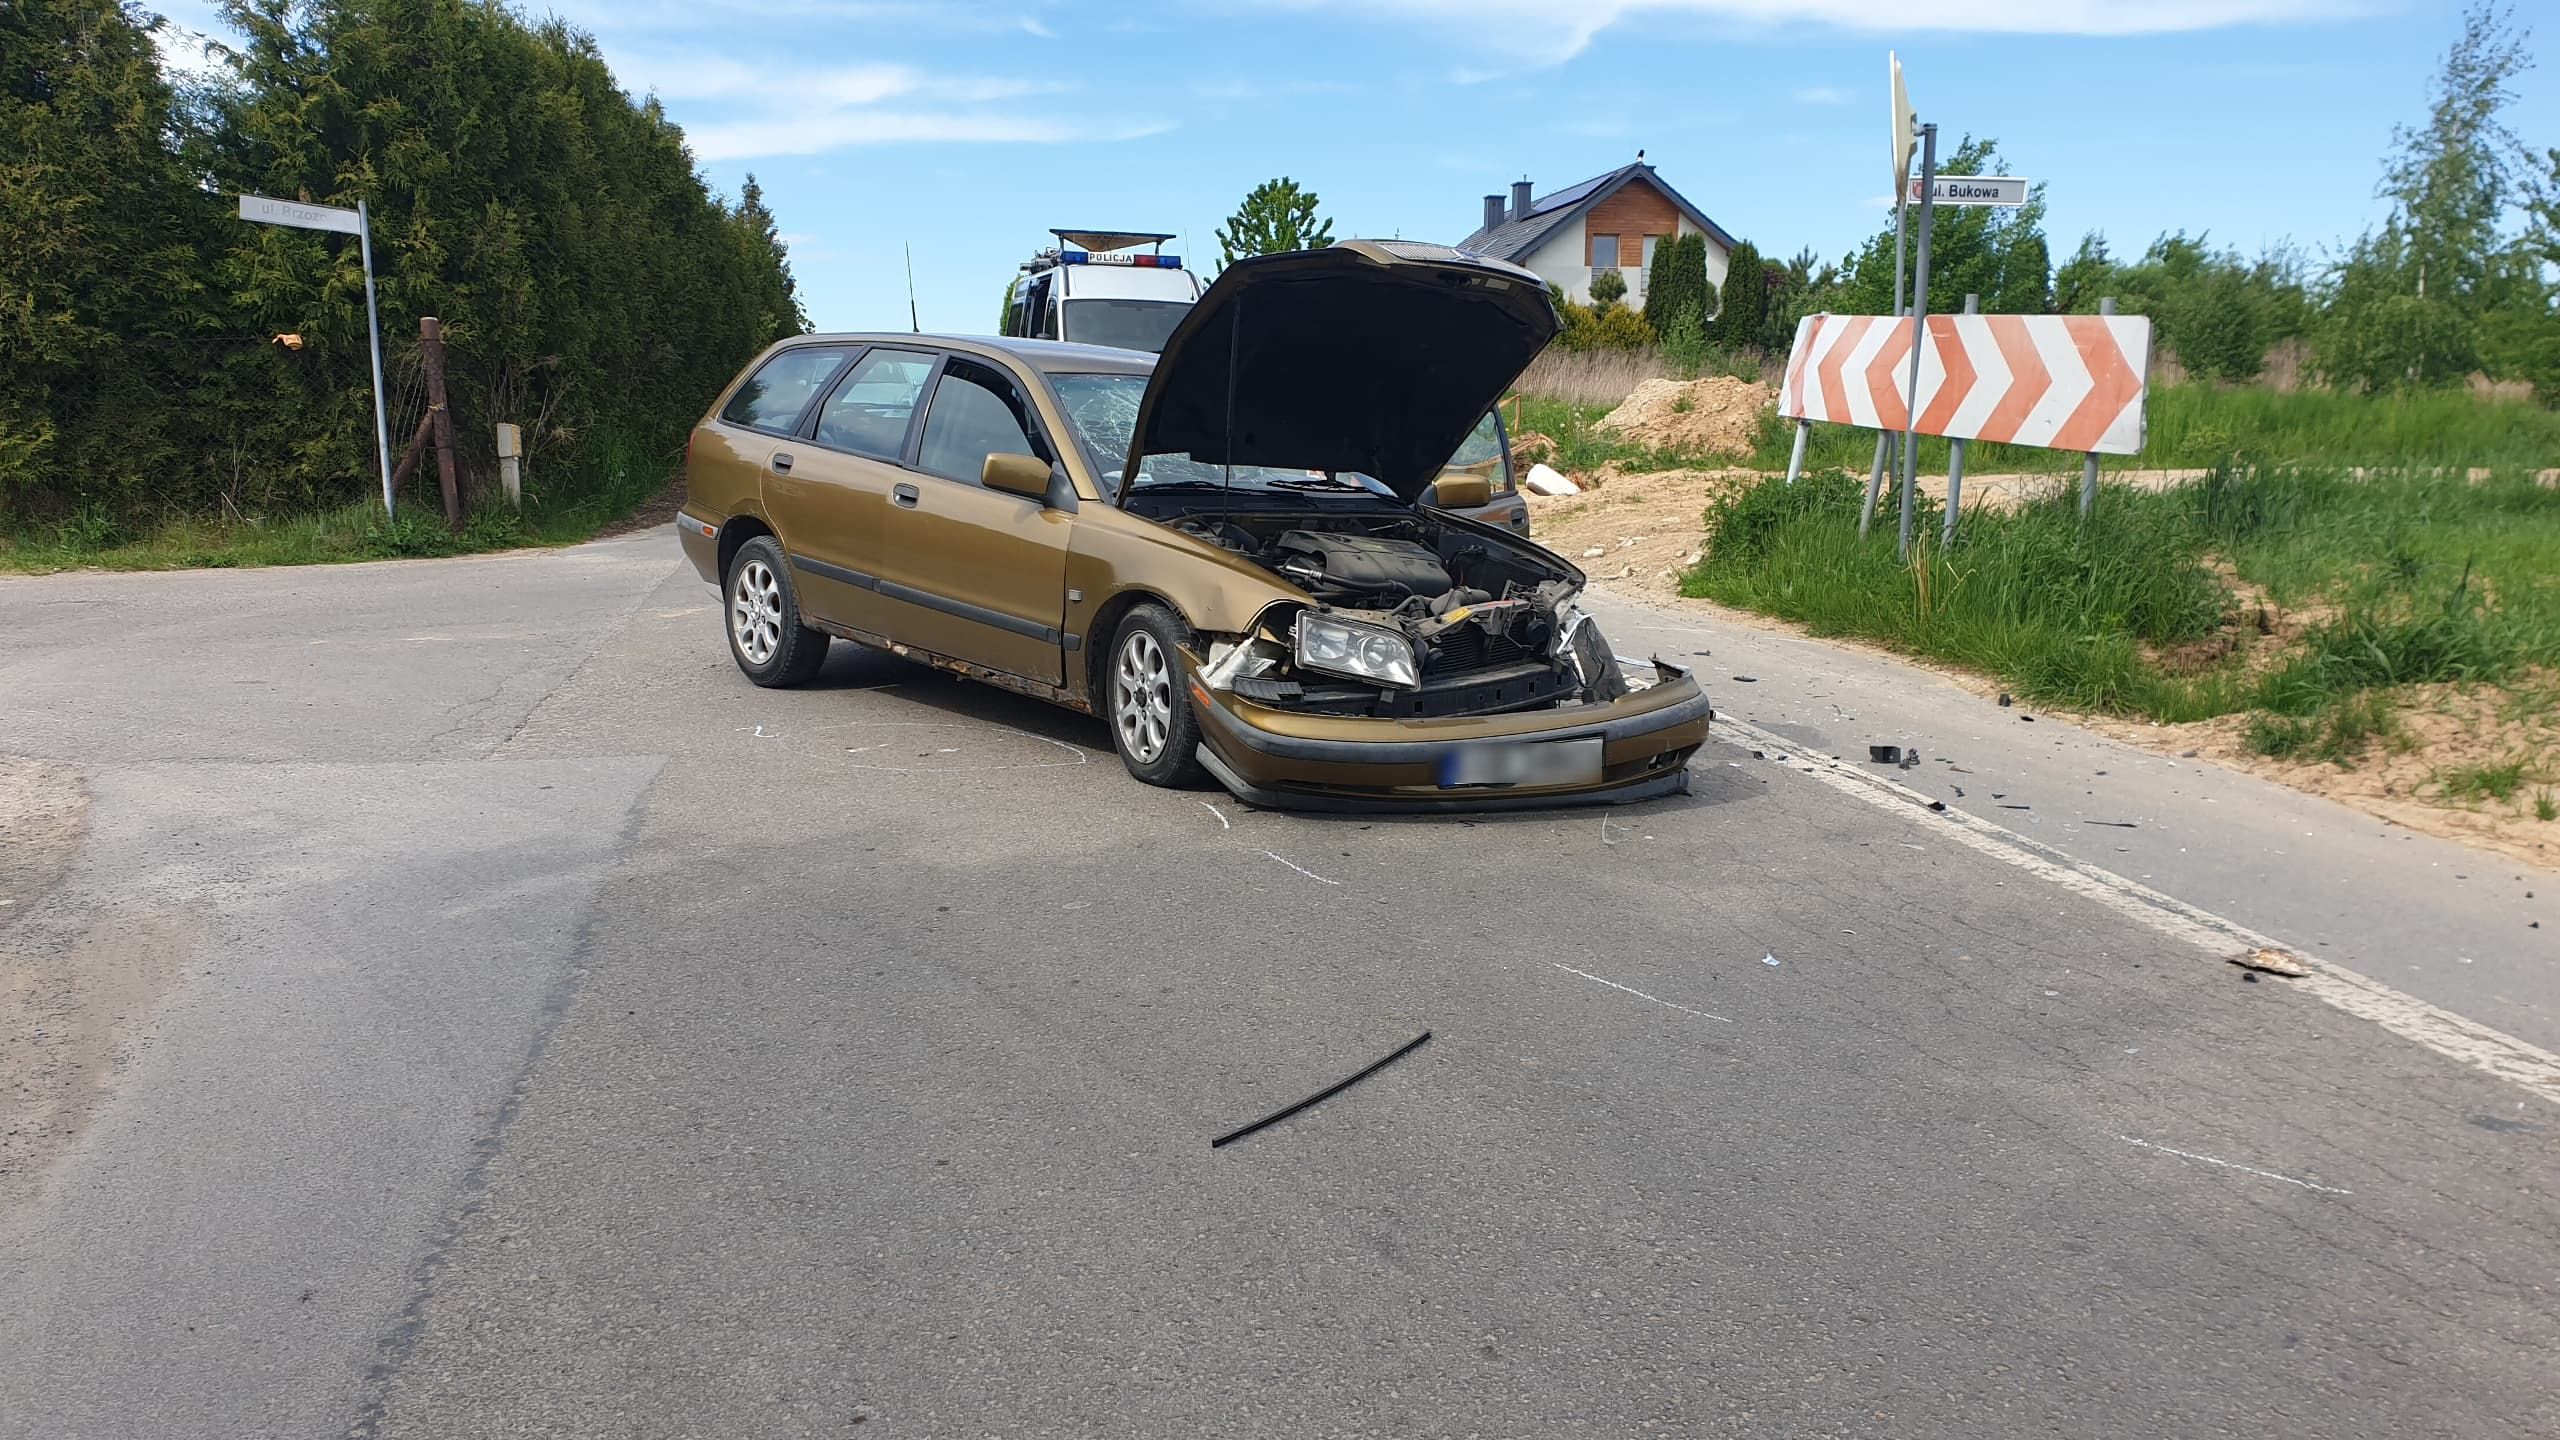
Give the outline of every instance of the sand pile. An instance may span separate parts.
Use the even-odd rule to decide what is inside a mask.
[[[1625,402],[1599,421],[1596,428],[1660,452],[1677,454],[1742,456],[1750,452],[1766,413],[1775,405],[1775,387],[1730,377],[1714,376],[1691,382],[1660,379],[1642,381]]]

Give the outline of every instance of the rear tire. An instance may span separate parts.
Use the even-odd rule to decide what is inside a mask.
[[[723,586],[725,625],[733,658],[742,672],[759,687],[780,688],[801,685],[816,675],[827,654],[830,636],[802,624],[788,564],[776,539],[758,535],[741,546],[733,558]]]
[[[1129,611],[1116,632],[1105,676],[1105,714],[1118,752],[1130,774],[1147,785],[1180,787],[1198,784],[1205,775],[1196,758],[1199,735],[1179,654],[1188,637],[1187,627],[1161,604],[1141,603]]]

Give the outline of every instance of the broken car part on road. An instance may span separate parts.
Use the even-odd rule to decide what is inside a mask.
[[[1259,1131],[1332,1097],[1416,1049],[1431,1038],[1432,1032],[1427,1029],[1394,1051],[1352,1075],[1321,1091],[1262,1118],[1221,1135],[1211,1140],[1211,1149],[1220,1148]]]

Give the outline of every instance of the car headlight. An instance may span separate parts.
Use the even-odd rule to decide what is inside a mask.
[[[1296,659],[1306,668],[1406,689],[1419,689],[1418,667],[1412,646],[1404,636],[1378,627],[1302,612],[1296,626]]]

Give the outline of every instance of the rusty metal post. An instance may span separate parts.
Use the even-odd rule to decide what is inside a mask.
[[[2099,455],[2093,451],[2085,455],[2079,511],[2081,520],[2085,522],[2092,516],[2098,491]],[[2116,312],[2116,299],[2109,295],[2100,299],[2099,312],[2100,316],[2113,316]]]
[[[442,497],[447,525],[458,530],[462,520],[454,439],[454,431],[445,380],[443,336],[439,317],[423,315],[420,320],[421,352],[426,384],[429,417],[432,421]]]
[[[1951,445],[1947,496],[1942,528],[1942,547],[1952,547],[1957,536],[1962,476],[1968,441],[1960,438],[1950,440]],[[1963,314],[1970,315],[1979,314],[1979,295],[1969,292],[1965,297]]]

